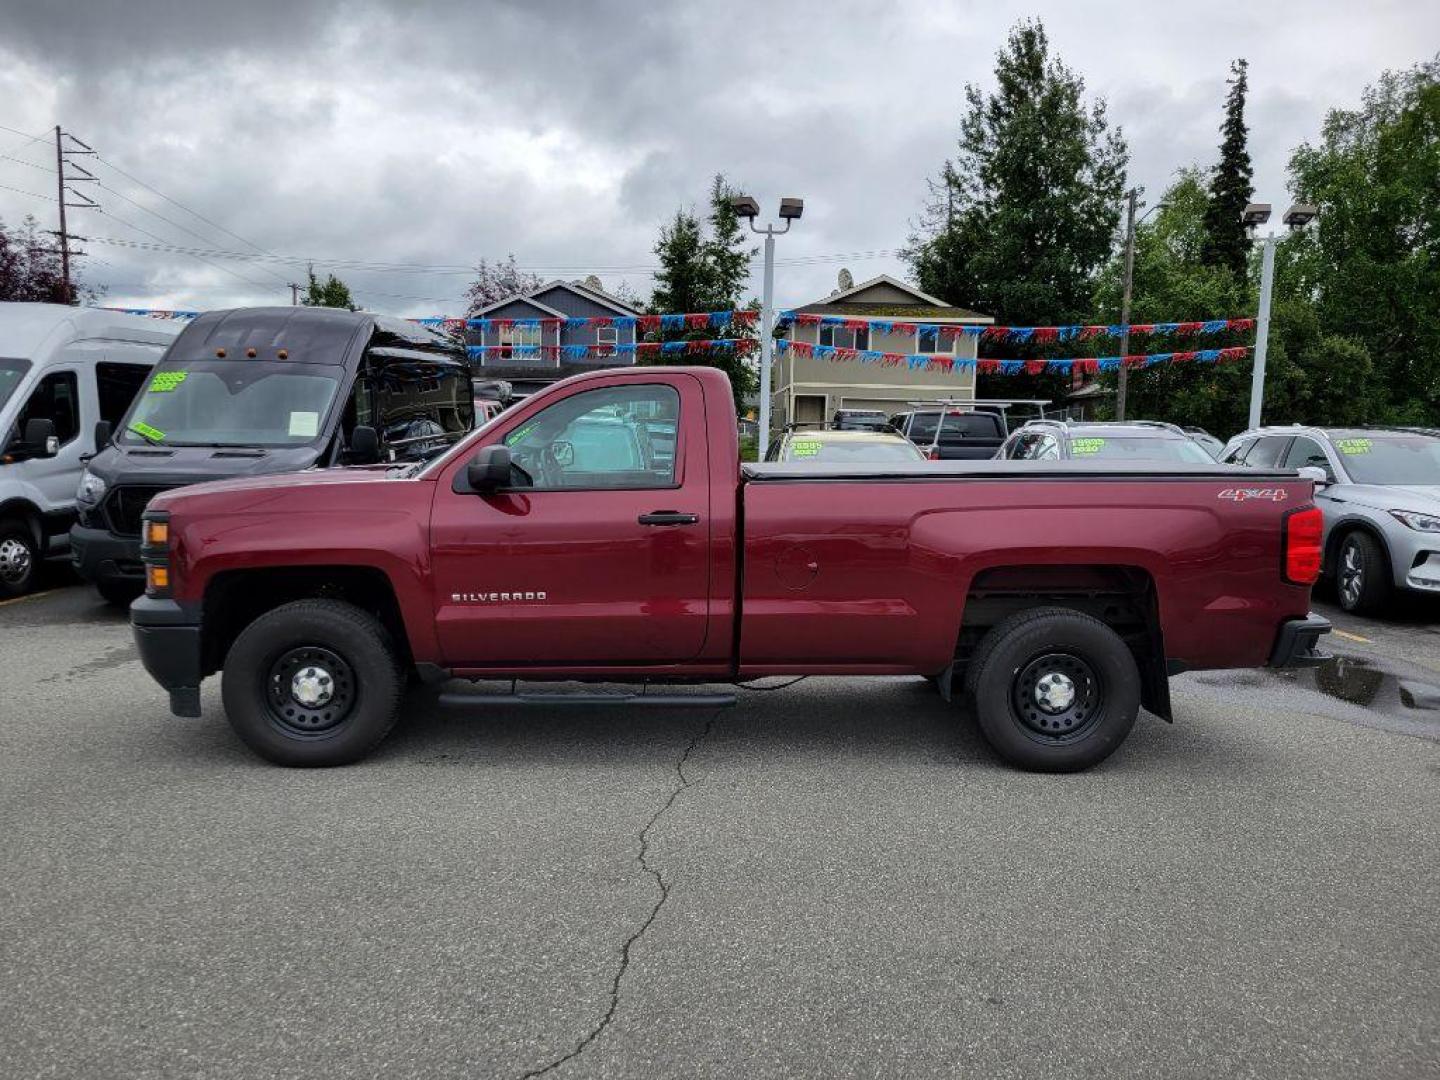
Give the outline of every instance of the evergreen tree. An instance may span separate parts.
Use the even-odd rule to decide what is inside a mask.
[[[1220,160],[1212,176],[1204,222],[1206,236],[1202,257],[1207,265],[1227,268],[1236,279],[1244,279],[1249,259],[1250,243],[1241,219],[1245,207],[1253,196],[1252,167],[1247,145],[1247,128],[1243,119],[1248,84],[1246,59],[1232,62],[1224,120],[1221,127]]]
[[[318,280],[312,265],[308,270],[308,281],[307,294],[300,299],[303,306],[341,308],[352,311],[357,310],[348,287],[332,273],[323,282]]]
[[[1021,325],[1076,321],[1090,309],[1094,273],[1110,256],[1124,189],[1127,150],[1119,129],[1110,129],[1103,100],[1085,103],[1083,80],[1052,55],[1043,25],[1037,20],[1017,23],[996,59],[996,92],[989,94],[968,84],[957,155],[931,184],[932,199],[907,255],[922,289],[956,304],[994,315],[998,322]]]
[[[717,174],[712,181],[708,222],[711,232],[704,244],[705,258],[709,265],[710,277],[708,303],[698,310],[723,310],[739,308],[750,276],[750,261],[759,249],[746,245],[746,236],[741,223],[731,204],[731,200],[738,192],[727,183],[723,175]]]
[[[651,310],[660,313],[682,313],[702,310],[709,297],[709,269],[699,220],[692,211],[677,210],[672,220],[660,228],[660,235],[654,250],[660,261],[651,297]]]

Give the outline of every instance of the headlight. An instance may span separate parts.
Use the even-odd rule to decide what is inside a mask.
[[[1440,533],[1440,515],[1398,510],[1390,510],[1391,515],[1408,527],[1415,530],[1430,533]]]
[[[82,474],[76,494],[77,502],[88,507],[98,506],[108,486],[103,479],[87,469]]]

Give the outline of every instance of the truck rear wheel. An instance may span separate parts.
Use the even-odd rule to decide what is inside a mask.
[[[966,691],[972,696],[980,729],[993,749],[1009,763],[1034,771],[1065,772],[1083,770],[1105,759],[1125,740],[1138,714],[1141,693],[1140,678],[1134,658],[1126,644],[1110,627],[1090,616],[1066,608],[1038,608],[1016,614],[990,630],[978,646],[966,674]]]
[[[389,635],[378,621],[354,605],[332,600],[304,600],[285,604],[257,618],[237,637],[224,662],[222,695],[228,721],[245,744],[268,761],[287,766],[330,766],[348,764],[363,758],[380,743],[396,722],[403,680]]]

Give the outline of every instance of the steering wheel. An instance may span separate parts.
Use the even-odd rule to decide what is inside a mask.
[[[548,443],[539,448],[539,470],[544,486],[549,487],[563,486],[564,478],[564,468],[559,462],[554,451],[553,445]]]

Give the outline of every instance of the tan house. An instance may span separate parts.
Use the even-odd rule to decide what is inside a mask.
[[[892,364],[800,356],[792,349],[777,350],[772,378],[772,407],[776,425],[827,421],[840,408],[879,409],[891,413],[903,410],[907,402],[947,399],[975,399],[975,365],[948,371],[927,367],[912,369],[908,363]],[[823,300],[793,309],[797,315],[837,316],[848,319],[903,325],[885,332],[873,327],[851,328],[794,321],[785,328],[784,336],[796,342],[897,354],[950,356],[975,360],[979,335],[923,335],[913,328],[916,323],[965,326],[993,325],[993,318],[950,305],[892,277],[883,275],[840,291]]]

